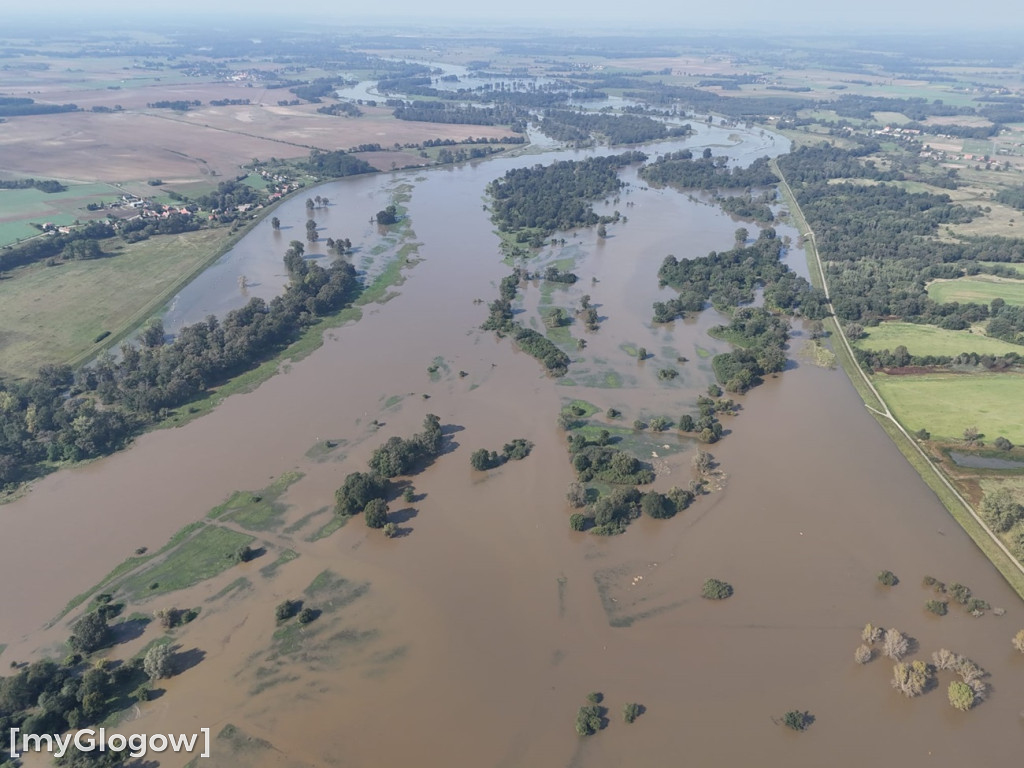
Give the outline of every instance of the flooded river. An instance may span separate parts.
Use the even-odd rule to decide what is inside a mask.
[[[54,646],[66,630],[39,631],[72,597],[140,546],[154,548],[238,489],[259,489],[288,469],[305,473],[286,493],[287,519],[259,535],[274,552],[290,547],[299,558],[265,574],[264,557],[141,608],[202,605],[201,617],[178,635],[182,650],[199,649],[202,661],[164,684],[166,693],[134,714],[137,733],[231,726],[263,742],[218,741],[213,765],[513,767],[520,766],[859,766],[869,759],[919,766],[1010,766],[1024,742],[1024,657],[1014,657],[1009,638],[1024,624],[1024,607],[878,427],[841,371],[818,368],[802,359],[796,329],[790,369],[744,396],[724,441],[711,447],[725,486],[670,521],[639,519],[621,537],[601,538],[569,531],[565,491],[573,476],[555,416],[571,397],[623,411],[623,423],[662,414],[677,420],[712,381],[710,355],[728,348],[705,333],[723,319],[711,311],[669,326],[651,327],[651,303],[668,293],[656,285],[663,256],[691,257],[731,247],[738,222],[705,203],[669,190],[646,189],[630,168],[621,197],[606,206],[629,216],[602,240],[585,230],[541,254],[536,264],[570,259],[581,281],[570,288],[526,287],[521,320],[533,324],[540,306],[573,307],[587,293],[603,318],[596,333],[571,325],[571,336],[587,340],[563,381],[546,378],[535,360],[478,328],[507,271],[481,199],[485,183],[513,167],[599,151],[590,150],[348,180],[316,188],[333,206],[316,214],[326,236],[349,237],[369,255],[380,235],[368,220],[400,185],[412,185],[407,209],[421,258],[391,301],[366,307],[361,321],[330,332],[323,347],[248,394],[231,397],[209,415],[184,427],[145,434],[126,452],[40,480],[26,497],[2,509],[6,547],[1,565],[3,662]],[[391,504],[405,535],[389,541],[356,519],[330,537],[310,542],[308,518],[333,503],[333,491],[389,436],[415,433],[427,411],[438,414],[448,434],[448,451],[414,479],[415,502]],[[902,630],[917,640],[920,659],[943,647],[966,654],[991,673],[992,696],[969,713],[954,712],[945,700],[949,674],[921,698],[906,701],[890,687],[891,663],[879,658],[861,668],[852,657],[868,621]],[[770,134],[702,127],[699,136],[648,150],[711,146],[743,161],[786,150],[786,140]],[[944,619],[925,613],[924,575],[964,584],[1006,614],[972,618],[955,606]],[[269,283],[290,237],[260,225],[238,246],[236,269]],[[694,444],[669,432],[650,437],[659,490],[689,484]],[[274,626],[273,606],[304,591],[325,612],[296,651]],[[519,437],[536,444],[530,457],[486,474],[472,471],[468,454]],[[592,738],[577,737],[572,721],[590,691],[603,692],[609,725]],[[219,288],[203,277],[182,318],[222,311],[236,279]],[[701,582],[712,575],[734,584],[735,596],[720,603],[700,599]],[[789,709],[809,710],[816,720],[808,732],[793,734],[776,722]],[[283,225],[303,231],[304,197],[277,209]],[[646,709],[633,725],[623,723],[620,709],[631,700]],[[879,587],[874,575],[888,567],[902,579],[894,589]],[[641,364],[623,348],[644,345],[654,357]],[[665,365],[681,371],[669,386],[655,375]],[[310,450],[328,439],[341,446],[325,455]],[[325,569],[345,580],[323,588]],[[152,625],[128,652],[156,636]],[[242,574],[248,584],[219,597]],[[803,270],[799,251],[786,256]]]

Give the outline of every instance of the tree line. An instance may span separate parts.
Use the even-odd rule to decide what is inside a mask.
[[[67,187],[57,180],[49,179],[22,178],[13,180],[0,180],[0,189],[6,189],[10,190],[34,188],[45,193],[55,193],[67,191]]]
[[[268,302],[257,298],[219,320],[213,316],[182,329],[172,343],[164,344],[163,328],[158,324],[144,332],[141,347],[122,344],[120,361],[108,355],[74,373],[69,366],[45,366],[36,378],[18,383],[0,382],[0,485],[18,483],[44,472],[56,462],[75,461],[114,452],[140,431],[170,415],[169,410],[182,405],[287,346],[305,328],[346,305],[357,295],[360,285],[352,265],[338,259],[326,269],[303,258],[303,244],[293,240],[284,261],[290,278],[284,293]]]

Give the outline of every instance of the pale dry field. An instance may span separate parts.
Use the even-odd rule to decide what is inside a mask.
[[[181,113],[165,110],[106,114],[77,113],[11,118],[0,131],[0,171],[15,174],[87,181],[132,181],[158,177],[173,184],[236,174],[240,166],[256,159],[305,157],[313,147],[325,150],[346,149],[363,144],[417,143],[435,138],[502,137],[510,134],[507,128],[491,126],[447,125],[396,120],[381,109],[355,119],[316,114],[314,107],[247,106],[207,108]]]

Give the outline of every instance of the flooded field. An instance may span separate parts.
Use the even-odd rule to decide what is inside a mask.
[[[182,428],[148,433],[126,452],[41,480],[25,498],[1,509],[8,546],[0,566],[2,662],[47,650],[61,657],[65,625],[40,630],[65,604],[142,545],[155,551],[179,528],[201,518],[236,490],[258,491],[289,470],[303,473],[283,494],[276,514],[259,520],[225,513],[206,525],[253,535],[264,554],[186,589],[139,601],[128,610],[201,607],[199,618],[174,636],[191,667],[161,684],[165,694],[128,715],[133,732],[214,729],[214,766],[661,766],[685,753],[687,765],[860,766],[868,756],[915,765],[1010,765],[1024,742],[1024,656],[1014,655],[1009,638],[1024,625],[1024,607],[871,418],[842,371],[819,368],[802,359],[800,328],[791,343],[789,369],[746,395],[713,452],[724,486],[671,520],[638,519],[622,536],[603,538],[570,531],[565,491],[574,478],[556,415],[571,398],[622,411],[621,425],[660,414],[677,419],[711,383],[710,357],[728,347],[705,332],[724,318],[710,310],[691,320],[652,328],[651,303],[663,295],[655,274],[664,256],[691,257],[731,247],[738,223],[711,206],[670,190],[646,190],[630,168],[616,208],[629,217],[599,241],[592,230],[571,233],[528,264],[569,264],[581,279],[574,287],[526,286],[520,319],[541,329],[539,308],[575,306],[588,293],[602,318],[596,333],[573,324],[559,340],[574,359],[565,379],[547,379],[534,359],[478,328],[506,273],[481,195],[485,184],[511,167],[587,152],[497,159],[476,165],[339,182],[317,188],[333,205],[316,215],[327,236],[352,238],[373,271],[399,251],[384,249],[370,216],[408,184],[407,210],[420,260],[387,303],[366,306],[361,321],[330,332],[323,348],[248,394],[231,397],[211,414]],[[357,518],[325,537],[334,491],[387,437],[416,433],[427,412],[438,414],[446,434],[445,452],[412,480],[414,501],[390,504],[403,535],[389,541]],[[953,711],[945,699],[950,672],[923,697],[907,701],[889,686],[892,663],[879,657],[861,668],[852,657],[868,621],[912,635],[921,659],[944,647],[969,656],[990,673],[991,697],[966,714]],[[177,307],[189,318],[227,309],[240,272],[270,286],[290,235],[259,226],[243,243],[223,287],[204,277]],[[955,605],[943,619],[925,612],[924,575],[965,584],[1006,615],[973,618]],[[785,140],[765,133],[703,128],[686,143],[744,159],[786,151]],[[694,443],[673,431],[650,435],[658,490],[689,484]],[[472,471],[468,454],[521,437],[535,443],[531,456],[486,473]],[[572,728],[576,712],[591,691],[602,691],[609,724],[599,734],[581,739]],[[308,627],[276,625],[273,607],[290,597],[322,612]],[[712,575],[732,583],[736,595],[722,603],[700,599],[701,584]],[[777,722],[790,709],[808,710],[816,719],[808,733],[793,734]],[[281,224],[303,231],[303,199],[280,207]],[[129,656],[161,633],[155,623],[115,651]],[[626,701],[646,708],[634,725],[621,721]],[[901,583],[885,589],[874,578],[882,568],[896,572]],[[656,377],[665,364],[680,370],[671,384]],[[641,363],[628,351],[640,345],[654,356]],[[186,760],[163,756],[160,766],[181,766]],[[801,251],[785,256],[803,271]]]

